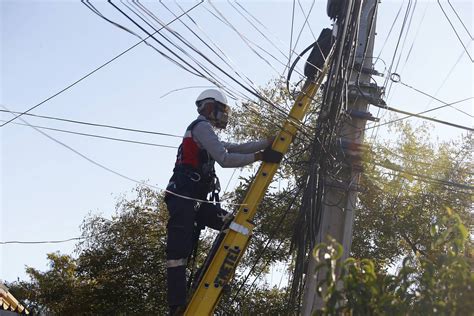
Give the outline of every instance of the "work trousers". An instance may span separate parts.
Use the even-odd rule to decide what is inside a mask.
[[[166,200],[169,214],[169,219],[167,227],[167,231],[168,235],[166,251],[168,265],[167,272],[168,302],[170,306],[184,306],[186,303],[186,262],[193,249],[195,226],[200,229],[206,226],[216,230],[220,230],[228,213],[218,206],[210,203],[201,203],[199,204],[195,201],[174,196],[168,196]]]

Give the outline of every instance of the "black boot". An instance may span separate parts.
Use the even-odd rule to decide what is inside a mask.
[[[185,266],[180,266],[167,269],[167,276],[168,298],[168,302],[169,306],[184,306],[186,303],[186,283]]]

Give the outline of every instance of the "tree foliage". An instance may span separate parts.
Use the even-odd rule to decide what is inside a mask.
[[[27,267],[26,272],[29,276],[31,280],[30,282],[22,281],[7,284],[11,293],[17,298],[21,300],[27,309],[34,314],[43,314],[47,313],[58,314],[67,314],[71,315],[78,314],[82,314],[86,312],[86,306],[77,303],[76,299],[82,291],[82,285],[75,273],[77,266],[75,261],[70,255],[62,255],[58,253],[51,253],[47,255],[49,262],[49,270],[45,272],[40,271],[31,267]]]
[[[350,258],[341,263],[342,246],[333,240],[331,244],[321,244],[315,248],[314,255],[318,262],[317,270],[326,271],[325,278],[318,286],[318,293],[322,298],[324,305],[316,314],[321,315],[336,315],[340,314],[361,315],[419,315],[423,314],[456,315],[469,315],[474,309],[474,272],[472,272],[472,250],[468,246],[468,232],[457,213],[455,216],[448,208],[448,214],[442,217],[431,229],[431,238],[427,238],[430,246],[422,253],[418,252],[415,257],[404,257],[402,267],[394,274],[388,274],[377,270],[372,259],[358,259]],[[342,268],[340,275],[334,273],[338,267]]]
[[[472,188],[468,188],[472,181],[472,163],[471,159],[472,135],[469,135],[457,142],[443,143],[436,145],[429,141],[430,130],[424,125],[415,129],[408,124],[399,124],[392,135],[399,137],[382,143],[375,143],[371,145],[372,150],[365,156],[364,171],[361,181],[362,192],[359,196],[359,203],[355,217],[352,255],[358,258],[372,258],[378,266],[386,268],[398,261],[402,256],[413,255],[417,252],[422,252],[429,248],[430,242],[427,238],[432,224],[441,218],[446,207],[456,209],[463,222],[469,227],[472,225],[471,206]]]
[[[42,272],[32,268],[26,269],[31,281],[10,284],[13,293],[24,300],[28,308],[38,313],[46,312],[58,315],[90,314],[113,315],[163,314],[167,313],[166,293],[166,271],[165,262],[166,221],[167,213],[163,206],[160,195],[145,187],[138,187],[136,191],[136,198],[130,201],[122,197],[117,204],[115,215],[110,220],[98,215],[90,216],[84,220],[82,227],[83,241],[77,245],[77,258],[58,254],[49,254],[50,270]]]

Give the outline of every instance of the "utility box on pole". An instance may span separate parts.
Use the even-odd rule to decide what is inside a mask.
[[[349,98],[347,113],[351,118],[349,124],[345,123],[339,133],[339,139],[348,159],[346,161],[346,176],[341,187],[340,181],[337,186],[327,183],[324,196],[321,223],[317,238],[317,242],[327,242],[329,235],[343,245],[344,251],[343,260],[349,255],[351,246],[354,216],[360,172],[360,152],[363,147],[364,131],[367,119],[373,119],[367,110],[371,98],[378,99],[380,95],[377,86],[371,85],[370,80],[373,69],[373,50],[376,20],[377,0],[356,0],[356,6],[362,2],[355,55],[354,69],[349,80],[348,94]],[[318,282],[325,277],[323,272],[315,274],[316,263],[310,251],[306,272],[301,315],[312,315],[314,311],[322,307],[323,303],[316,290]]]

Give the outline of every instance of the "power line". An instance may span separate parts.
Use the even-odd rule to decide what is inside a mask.
[[[257,90],[257,88],[253,87],[253,83],[251,82],[252,87],[250,88],[246,86],[241,82],[232,76],[220,67],[214,62],[182,37],[181,35],[174,31],[169,31],[189,48],[190,48],[200,56],[236,83],[259,99],[270,105],[279,111],[285,118],[288,114],[282,109],[276,105],[269,99],[266,97],[261,95]],[[163,34],[159,33],[160,35],[184,53],[200,66],[204,70],[206,67],[201,64],[182,49],[168,39]],[[111,4],[118,10],[123,14],[138,27],[143,31],[148,33],[142,26],[117,7],[112,3]],[[231,26],[229,21],[224,22],[225,17],[218,11],[217,12],[221,15],[222,19],[218,17],[207,9],[211,13],[217,18],[224,23],[230,27],[236,32],[235,27]],[[154,37],[151,37],[156,41],[162,46],[165,46]],[[153,26],[145,21],[142,17],[139,18],[153,28]],[[210,81],[215,83],[216,80],[206,77]],[[134,14],[138,15],[136,11],[131,10]],[[179,58],[184,62],[183,58],[177,57]],[[210,71],[205,71],[210,75]],[[130,9],[129,5],[126,7]],[[247,98],[245,95],[242,97]],[[197,36],[194,32],[193,34]]]
[[[416,42],[421,29],[421,27],[424,21],[430,3],[427,3],[427,4],[423,12],[423,14],[419,23],[417,27],[417,30],[413,39],[413,41],[409,49],[402,68],[402,72],[411,55],[411,53]]]
[[[464,129],[472,132],[474,129],[466,126],[460,125],[453,123],[425,116],[401,110],[391,107],[384,105],[374,105],[383,109],[384,109],[402,114],[408,115],[411,117],[417,117],[422,119],[427,120],[446,125],[451,126],[457,128]]]
[[[235,94],[223,84],[223,80],[219,78],[217,80],[215,74],[194,58],[181,47],[172,41],[161,33],[158,33],[168,42],[196,63],[196,64],[203,72],[197,69],[171,49],[163,43],[159,41],[153,36],[151,38],[182,62],[177,61],[151,44],[146,42],[145,43],[161,55],[171,61],[184,70],[198,77],[204,78],[211,82],[215,85],[227,91],[229,95]],[[129,30],[123,26],[107,18],[97,10],[94,10],[88,6],[95,14],[117,27],[141,39],[141,36]],[[148,19],[141,16],[129,6],[125,4],[133,13],[139,16],[141,20]],[[172,30],[167,28],[168,31],[179,38],[180,40],[184,42],[181,36]],[[177,3],[183,13],[181,15],[186,15],[189,19],[193,20],[182,7]],[[144,10],[148,15],[152,15],[147,9],[141,6],[139,10]],[[140,28],[141,26],[127,16],[134,24]],[[161,28],[167,26],[160,21]],[[151,33],[146,31],[147,35],[152,35]],[[172,11],[171,13],[176,17],[178,17]],[[109,1],[109,3],[115,7],[115,5]],[[156,32],[156,28],[150,25]],[[188,43],[185,43],[189,46],[192,46]]]
[[[289,67],[291,63],[291,58],[293,54],[300,55],[298,52],[294,51],[292,47],[293,37],[293,33],[295,13],[295,4],[296,0],[293,1],[293,6],[291,22],[290,44],[289,49],[289,54],[287,55],[281,50],[269,39],[248,19],[244,16],[249,23],[270,42],[270,44],[276,48],[283,55],[285,59],[288,59],[288,63],[284,64],[280,62],[284,67],[284,68],[280,77],[283,77],[286,71]],[[277,40],[283,47],[287,45],[276,35],[269,30],[261,21],[261,20],[256,17],[243,6],[235,0],[235,4],[241,8],[251,19],[261,26]],[[305,77],[302,71],[296,70],[297,73],[302,76]],[[230,0],[227,1],[231,4]]]
[[[75,237],[71,238],[62,240],[55,240],[35,241],[20,241],[16,240],[8,241],[0,241],[0,245],[15,244],[53,244],[64,243],[84,239],[87,237]]]
[[[421,179],[428,180],[427,182],[433,182],[441,184],[446,186],[450,186],[468,190],[474,190],[474,186],[466,184],[449,181],[441,179],[435,178],[429,176],[423,175],[417,173],[402,169],[401,167],[394,164],[395,163],[388,162],[391,164],[389,165],[386,163],[382,163],[372,162],[372,164],[391,170],[419,178]]]
[[[447,0],[447,1],[451,8],[454,12],[457,17],[467,33],[468,33],[472,41],[473,39],[474,41],[474,37],[473,37],[468,29],[462,20],[458,13],[454,7],[451,3],[450,0]]]
[[[126,131],[141,133],[156,135],[162,136],[166,136],[178,138],[182,138],[182,136],[167,133],[152,131],[137,129],[123,127],[111,125],[95,123],[76,120],[67,119],[63,118],[49,116],[39,115],[28,113],[24,113],[24,115],[40,118],[60,121],[77,124],[84,125],[107,128]],[[3,112],[15,114],[20,114],[23,112],[19,112],[4,110],[0,110],[0,112]]]
[[[198,35],[194,28],[188,26],[183,20],[179,20],[194,36],[217,56],[221,60],[230,68],[231,68],[238,77],[249,82],[252,86],[254,84],[247,75],[241,74],[237,71],[235,66],[231,60],[227,55],[204,31],[188,14],[187,16],[191,22],[196,25],[197,29],[203,33],[207,40],[205,40]],[[140,8],[146,12],[149,15],[156,21],[159,21],[152,12],[146,9],[146,7],[140,4]],[[168,8],[165,3],[161,2],[160,3],[163,7],[172,14],[176,15],[172,10]],[[212,43],[215,48],[210,47]],[[177,4],[182,11],[183,9]]]
[[[396,23],[397,22],[401,12],[402,11],[405,0],[401,3],[401,4],[399,9],[393,21],[388,33],[380,50],[378,56],[377,54],[377,59],[381,56],[382,52],[386,45]]]
[[[294,28],[295,9],[295,1],[297,0],[293,0],[292,13],[291,25],[290,40],[289,55],[288,59],[288,63],[285,69],[290,67],[293,50],[293,45],[292,47]]]
[[[204,89],[215,88],[215,86],[190,86],[186,87],[174,89],[171,90],[161,96],[160,95],[160,99],[165,97],[173,93],[180,91],[191,89],[199,89],[197,88]]]
[[[270,100],[266,97],[261,95],[253,85],[251,81],[252,88],[246,86],[241,82],[232,76],[230,75],[205,55],[186,40],[177,32],[169,30],[173,35],[212,65],[240,86],[261,100],[275,108],[286,118],[287,113],[277,106]],[[207,68],[194,58],[182,48],[171,41],[161,33],[158,34],[165,39],[194,61],[198,66],[211,76],[215,76],[210,70],[206,70]],[[143,27],[112,3],[108,2],[112,5],[143,31],[149,34]],[[151,37],[159,44],[164,47],[188,66],[193,67],[177,55],[166,46],[154,37]],[[205,78],[224,89],[228,92],[228,89],[218,83],[218,79],[206,77],[204,74],[200,74]],[[153,25],[149,23],[134,10],[131,9],[131,7],[126,5],[126,7],[132,11],[136,15],[149,26],[154,29]],[[140,10],[145,10],[147,15],[153,16],[152,13],[145,9],[141,8]],[[244,98],[248,99],[248,96],[243,95]],[[199,72],[195,67],[193,69]],[[136,36],[136,33],[131,33]],[[106,19],[108,21],[112,23],[110,20]],[[100,13],[99,16],[103,17]],[[198,35],[193,32],[194,35]]]
[[[391,80],[397,83],[399,83],[406,87],[411,89],[432,99],[444,104],[444,105],[448,105],[448,103],[444,101],[439,99],[432,95],[418,89],[399,80],[394,80],[392,77]],[[452,104],[451,104],[448,106],[468,116],[472,117],[474,116],[470,114],[457,108],[452,106]],[[393,73],[392,76],[396,74],[399,78],[399,75],[395,73]]]
[[[399,48],[400,43],[407,24],[408,19],[410,15],[411,5],[412,0],[409,0],[407,6],[405,13],[404,19],[402,23],[400,31],[397,42],[388,71],[390,73],[392,73],[392,68],[396,58]],[[389,77],[387,76],[384,86],[386,89],[388,86],[387,97],[390,95],[392,84],[393,83],[389,81]],[[405,41],[403,41],[402,45],[399,56],[401,57],[402,53],[403,53],[401,50],[402,50],[405,43]],[[396,66],[394,72],[396,72],[398,67],[398,62]],[[406,32],[408,33],[408,28]],[[389,86],[387,85],[390,84]]]
[[[14,122],[13,124],[24,126],[32,127],[41,129],[55,131],[65,133],[78,135],[83,136],[103,139],[116,141],[136,144],[143,145],[159,147],[176,149],[178,148],[177,146],[173,146],[153,143],[131,140],[127,139],[110,137],[101,135],[93,134],[78,132],[67,130],[48,127],[41,126]],[[0,121],[4,121],[6,120],[2,120]]]
[[[417,165],[421,165],[438,168],[443,168],[446,166],[442,162],[434,163],[430,161],[420,161],[413,158],[413,156],[407,157],[403,155],[399,154],[398,154],[392,150],[386,147],[381,148],[385,153],[396,157],[396,159],[400,159],[413,164]],[[376,156],[380,159],[385,158],[383,155],[379,154],[373,150],[374,145],[370,150],[372,155]],[[452,161],[456,161],[457,157],[464,151],[462,150],[458,150],[460,151],[456,154],[456,158],[453,158]],[[458,165],[462,162],[458,160],[457,165]]]
[[[302,5],[300,1],[301,0],[298,0],[298,4],[302,13],[306,20],[309,20],[310,15],[313,7],[315,3],[315,0],[313,0],[313,2],[309,12],[307,16]],[[317,39],[312,29],[310,24],[309,23],[307,24],[311,34],[315,42]]]
[[[255,49],[249,44],[251,44],[257,48],[264,52],[285,67],[285,63],[281,61],[276,57],[256,43],[252,41],[246,36],[243,33],[239,32],[237,28],[228,20],[220,10],[218,10],[216,6],[209,2],[209,5],[216,11],[217,15],[210,10],[206,8],[206,10],[216,18],[233,30],[243,41],[249,49],[270,67],[275,73],[279,75],[279,71],[272,65],[272,63],[265,58]]]
[[[465,52],[466,51],[462,50],[456,61],[446,75],[440,85],[434,93],[434,96],[437,96],[439,92],[443,87],[460,61]],[[452,107],[455,109],[460,112],[468,115],[472,117],[472,116],[461,110],[455,107]],[[430,105],[433,100],[432,98],[431,98],[426,106],[427,107]]]
[[[137,180],[114,170],[96,161],[77,150],[53,137],[40,129],[35,127],[19,116],[20,120],[44,136],[56,143],[64,147],[73,152],[77,155],[100,168],[105,170],[122,178],[130,181],[139,185],[146,186],[153,189],[165,192],[169,194],[177,196],[184,199],[204,203],[214,203],[211,201],[197,199],[187,196],[178,194],[174,192],[161,188],[157,186],[146,183],[147,182]],[[221,203],[226,203],[230,205],[240,206],[246,204],[229,203],[222,200]],[[0,106],[7,110],[8,110],[5,106],[0,104]]]
[[[203,53],[198,50],[187,41],[178,33],[167,28],[171,33],[195,52],[197,53],[207,61],[213,65],[248,91],[252,93],[253,92],[229,75],[210,60]],[[180,47],[176,44],[172,42],[166,37],[163,34],[159,33],[165,39],[189,57],[207,73],[212,76],[210,71],[206,70],[207,68],[192,57]],[[104,16],[94,8],[90,8],[93,12],[114,25],[134,35],[139,37],[137,34],[127,29],[119,24],[112,21]],[[157,19],[149,10],[147,10],[144,6],[140,5],[138,10],[144,11],[148,15],[158,22],[163,26],[164,24]],[[147,19],[142,17],[138,12],[133,9],[129,5],[125,4],[127,8],[131,11],[151,27],[154,28],[151,24],[146,21]],[[163,44],[158,41],[153,36],[153,39],[190,67],[193,67],[177,55],[167,47]],[[254,88],[254,90],[257,94],[253,94],[268,103],[272,103],[267,98],[263,98]],[[212,79],[200,73],[199,76],[205,77],[205,78],[219,86],[215,78]],[[132,19],[126,15],[135,25],[144,30],[141,26]],[[189,29],[193,32],[193,34],[199,38],[202,42],[206,43],[206,41],[203,41],[191,28],[187,27]],[[207,45],[208,47],[222,59],[214,50]],[[176,16],[174,13],[165,6],[166,9]],[[245,79],[240,76],[237,71],[236,73],[241,79]],[[125,14],[121,10],[114,6],[123,14]],[[250,82],[252,86],[254,84],[247,78]],[[156,50],[163,55],[162,53],[152,46]],[[196,68],[192,68],[196,71],[199,72]],[[277,105],[270,104],[275,107]],[[184,25],[186,24],[180,20]],[[287,114],[282,112],[285,116]],[[188,17],[195,23],[189,16]],[[227,90],[227,88],[221,87]],[[183,13],[185,11],[182,9]]]
[[[267,40],[267,42],[280,52],[282,56],[286,59],[288,56],[267,36],[246,16],[236,6],[229,0],[227,0],[228,4],[231,5],[232,8],[239,13],[239,15],[243,17],[262,37]],[[236,3],[238,6],[242,7],[240,4]]]
[[[299,32],[294,45],[292,49],[292,51],[296,51],[297,46],[303,31],[305,27],[308,23],[308,19],[311,14],[312,11],[315,4],[315,1],[313,1],[307,16],[303,13],[305,16],[305,20],[302,26],[300,31]],[[314,38],[314,33],[313,36]]]
[[[182,69],[196,76],[201,77],[205,77],[201,72],[192,66],[188,63],[187,63],[175,53],[163,44],[160,44],[176,57],[180,59],[185,65],[174,59],[162,51],[161,51],[151,44],[145,41],[145,44],[152,48],[162,56],[170,61],[175,64]],[[88,1],[90,0],[82,0],[81,2],[88,8],[97,15],[108,22],[115,26],[140,39],[144,39],[141,36],[124,26],[120,24],[109,19],[105,16]],[[165,27],[164,23],[160,26]],[[154,30],[157,31],[157,29]],[[147,34],[150,35],[150,33]]]
[[[67,86],[51,96],[45,99],[39,103],[31,107],[27,110],[18,115],[4,123],[0,127],[2,127],[15,120],[19,117],[29,112],[38,107],[57,96],[62,93],[66,91],[78,83],[85,79],[114,61],[142,43],[151,37],[153,37],[156,33],[166,27],[163,26],[147,37],[144,38],[135,44],[113,58],[85,75],[71,84]],[[185,14],[183,14],[178,17],[172,20],[166,24],[167,26],[182,17]],[[203,2],[202,1],[190,8],[187,12],[191,11]]]
[[[434,108],[417,113],[415,114],[418,115],[424,114],[426,113],[444,108],[458,103],[465,102],[465,101],[473,99],[474,97],[471,97],[450,103]],[[365,128],[364,131],[374,128],[377,128],[385,125],[392,124],[399,121],[404,120],[413,116],[414,115],[408,115],[405,117],[393,120]],[[342,137],[350,136],[347,134]]]
[[[413,8],[411,12],[411,16],[409,18],[408,27],[407,25],[407,30],[405,33],[405,37],[404,37],[402,45],[400,54],[398,58],[397,64],[395,68],[395,72],[397,72],[402,56],[404,49],[408,36],[413,20],[414,15],[416,7],[418,3],[417,0],[415,0],[415,2]],[[403,70],[405,65],[408,58],[408,55],[402,67],[402,71]],[[416,39],[416,34],[415,37],[414,42]],[[423,22],[423,17],[422,20]]]
[[[249,93],[261,100],[273,106],[281,111],[277,106],[273,104],[271,100],[260,94],[255,87],[250,87],[250,88],[230,74],[221,67],[187,41],[181,36],[175,32],[170,32],[189,48],[227,77]],[[141,25],[112,2],[107,2],[111,5],[142,31],[151,36],[152,39],[194,70],[200,73],[198,70],[187,62],[168,47],[161,42]],[[210,71],[198,61],[183,49],[172,42],[162,34],[158,33],[161,36],[176,47],[206,72],[208,75],[213,76]],[[223,86],[217,83],[216,80],[202,75],[205,78],[219,86]],[[156,30],[154,26],[146,22],[153,30]],[[137,12],[131,11],[135,14]]]
[[[448,21],[451,27],[455,33],[457,38],[461,44],[472,62],[474,62],[474,61],[470,54],[469,53],[468,49],[467,49],[459,35],[454,26],[449,18],[447,14],[443,8],[439,0],[437,0],[437,2],[442,11],[444,15]]]

